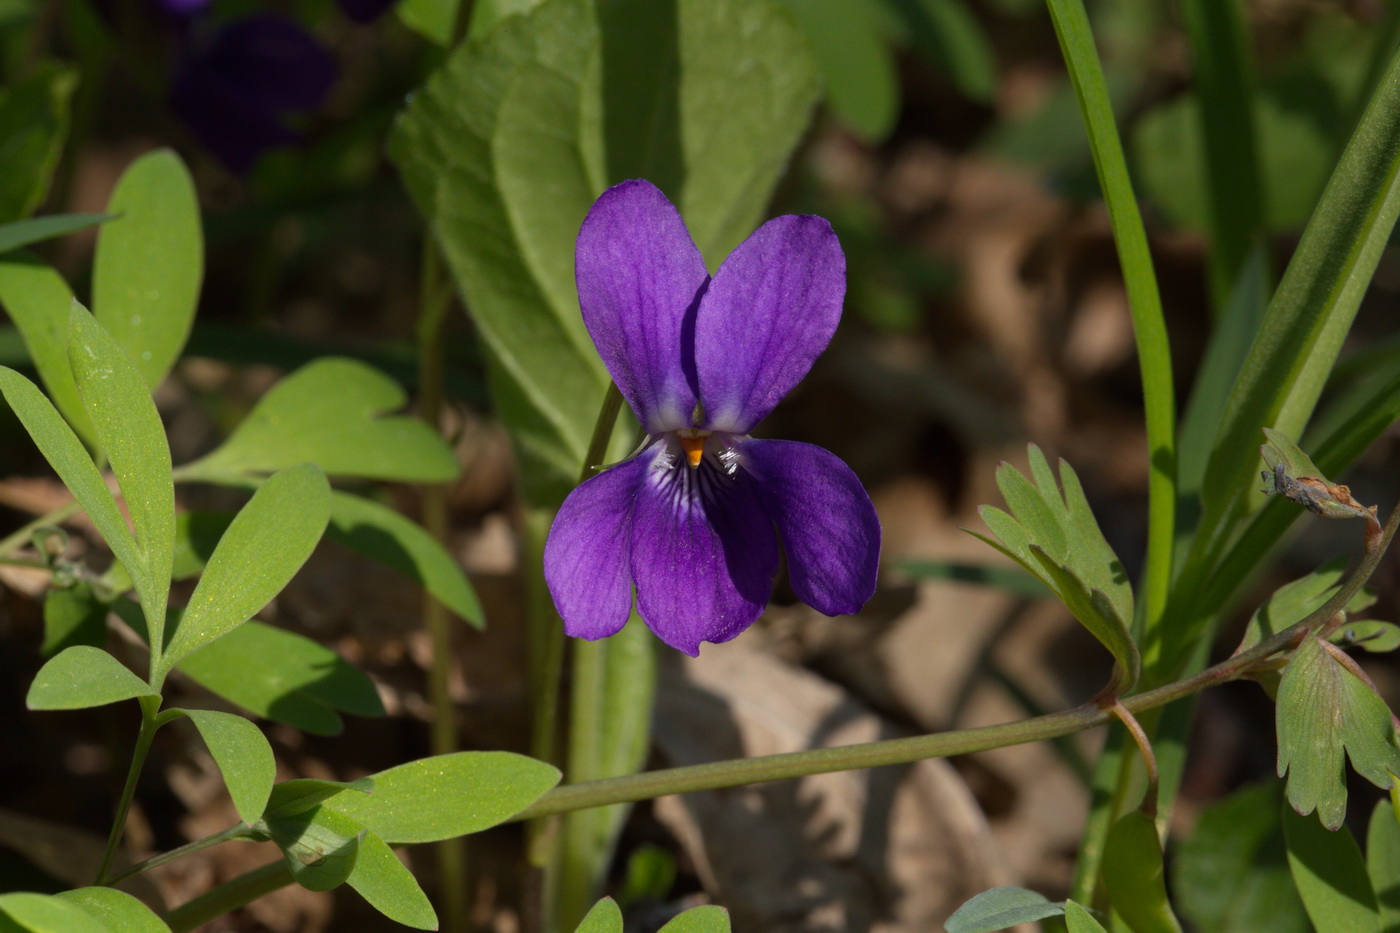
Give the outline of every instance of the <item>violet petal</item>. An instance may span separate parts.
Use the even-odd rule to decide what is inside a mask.
[[[695,397],[682,365],[682,328],[687,313],[708,281],[707,269],[680,216],[661,191],[645,180],[632,180],[609,189],[595,203],[583,223],[576,245],[576,278],[583,319],[612,378],[649,434],[691,426]]]
[[[312,109],[321,105],[337,78],[338,68],[335,58],[318,40],[294,21],[271,13],[244,17],[219,31],[201,57],[204,65],[239,87],[263,108],[274,112]]]
[[[706,414],[706,427],[741,434],[748,433],[809,370],[814,360],[826,347],[839,322],[845,289],[845,259],[831,226],[821,217],[789,215],[770,220],[743,242],[726,259],[703,296],[695,321],[695,358],[700,398]]]
[[[741,447],[742,464],[754,477],[764,504],[778,529],[787,559],[790,582],[797,597],[827,616],[857,612],[874,593],[881,537],[878,515],[858,478],[840,458],[818,446],[797,442],[773,440],[746,440]]]
[[[767,604],[779,559],[774,529],[759,500],[752,480],[741,471],[726,474],[710,456],[693,469],[672,452],[657,458],[645,478],[632,515],[631,568],[636,587],[638,612],[651,629],[667,644],[694,657],[702,641],[724,642],[738,635],[756,620]]]
[[[585,481],[568,495],[555,518],[547,538],[543,558],[545,578],[568,635],[598,640],[616,633],[626,624],[632,604],[631,578],[629,568],[630,514],[655,452],[646,452]]]

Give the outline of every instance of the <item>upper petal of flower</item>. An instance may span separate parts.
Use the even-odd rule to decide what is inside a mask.
[[[759,501],[752,480],[741,471],[727,472],[710,455],[695,469],[674,453],[659,456],[644,480],[632,515],[631,568],[636,587],[638,610],[644,621],[665,643],[694,657],[702,641],[721,642],[735,637],[755,621],[768,602],[779,557],[772,523]]]
[[[741,461],[754,477],[764,504],[778,528],[787,558],[790,583],[796,595],[805,603],[828,615],[858,612],[875,590],[881,535],[879,519],[860,481],[845,463],[822,447],[798,442],[771,440],[746,440],[741,447]]]
[[[814,360],[826,347],[839,321],[845,289],[845,259],[831,226],[821,217],[789,215],[770,220],[743,242],[726,259],[703,296],[695,320],[694,352],[700,399],[709,428],[741,434],[748,433],[809,370]]]
[[[582,225],[576,245],[576,277],[582,316],[608,371],[648,432],[655,434],[690,426],[696,398],[684,371],[681,333],[687,314],[709,282],[707,269],[677,210],[660,190],[645,180],[631,180],[609,189],[597,200]]]
[[[572,491],[557,513],[546,542],[543,559],[545,578],[568,635],[593,639],[611,636],[626,624],[632,603],[631,577],[629,566],[631,513],[647,469],[657,453],[651,449],[584,482]]]

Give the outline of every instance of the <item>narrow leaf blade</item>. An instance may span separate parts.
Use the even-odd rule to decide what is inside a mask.
[[[371,831],[366,831],[360,839],[358,855],[346,882],[378,911],[395,922],[420,930],[437,930],[438,920],[431,904],[413,875],[381,838]]]
[[[232,521],[207,565],[161,661],[165,671],[196,650],[243,624],[275,597],[309,557],[329,521],[330,491],[324,474],[315,465],[305,464],[283,470],[268,479]]]

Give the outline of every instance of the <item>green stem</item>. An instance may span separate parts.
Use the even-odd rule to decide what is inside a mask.
[[[727,788],[847,770],[855,770],[970,753],[1063,736],[1107,723],[1113,716],[1108,710],[1088,704],[1070,710],[1005,724],[886,741],[682,767],[557,787],[510,821],[533,820],[582,809],[639,801],[672,794]],[[1136,716],[1248,673],[1259,663],[1291,647],[1337,614],[1369,578],[1400,524],[1400,509],[1396,509],[1389,519],[1380,546],[1367,555],[1337,593],[1315,612],[1269,639],[1194,676],[1120,700],[1123,707]],[[293,881],[281,860],[234,879],[164,916],[173,933],[184,933]]]
[[[235,878],[186,903],[164,915],[163,919],[173,933],[187,933],[252,902],[293,882],[290,870],[284,860],[280,859]]]
[[[444,360],[442,330],[452,297],[451,285],[445,276],[438,248],[430,234],[425,234],[420,283],[420,314],[417,322],[419,415],[434,431],[439,430],[444,402]],[[431,640],[432,652],[428,675],[430,700],[433,710],[430,743],[433,755],[447,755],[457,750],[455,708],[449,688],[453,656],[452,621],[445,606],[425,590],[422,605],[422,620]],[[469,910],[466,877],[467,856],[465,839],[458,836],[437,843],[439,884],[443,905],[443,929],[451,933],[467,931]],[[441,485],[428,485],[422,489],[421,518],[424,529],[440,544],[446,545],[448,528],[446,488]]]
[[[1049,10],[1089,136],[1096,169],[1109,213],[1132,316],[1142,380],[1149,461],[1148,539],[1145,567],[1138,597],[1143,631],[1150,631],[1160,624],[1165,608],[1172,569],[1176,502],[1176,412],[1169,342],[1148,241],[1132,186],[1122,145],[1116,126],[1106,83],[1082,0],[1048,0]]]
[[[232,840],[253,837],[247,824],[240,823],[223,831],[194,841],[142,861],[108,878],[106,884],[115,885],[124,880],[210,847]]]
[[[110,869],[115,858],[134,796],[139,777],[155,733],[163,722],[156,714],[161,700],[158,696],[142,696],[137,698],[140,705],[142,720],[125,783],[118,804],[113,823],[95,881],[96,885],[107,885]]]

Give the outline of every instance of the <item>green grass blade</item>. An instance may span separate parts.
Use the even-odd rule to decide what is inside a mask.
[[[1150,465],[1148,547],[1138,605],[1149,630],[1159,620],[1164,609],[1173,560],[1175,503],[1175,444],[1176,416],[1170,351],[1161,302],[1146,235],[1111,107],[1110,97],[1082,0],[1047,0],[1051,16],[1087,128],[1099,181],[1108,207],[1132,315],[1143,386]]]
[[[1247,37],[1238,0],[1184,0],[1183,9],[1193,57],[1195,86],[1204,143],[1209,200],[1210,235],[1209,270],[1214,309],[1224,311],[1250,254],[1263,240],[1265,229],[1264,198],[1253,111],[1254,78]]]
[[[1255,440],[1261,427],[1268,426],[1297,437],[1308,421],[1400,211],[1400,55],[1394,56],[1328,185],[1277,290],[1235,385],[1218,432],[1203,486],[1205,513],[1195,551],[1207,566],[1221,550],[1237,515],[1261,502],[1252,474],[1259,463]]]

